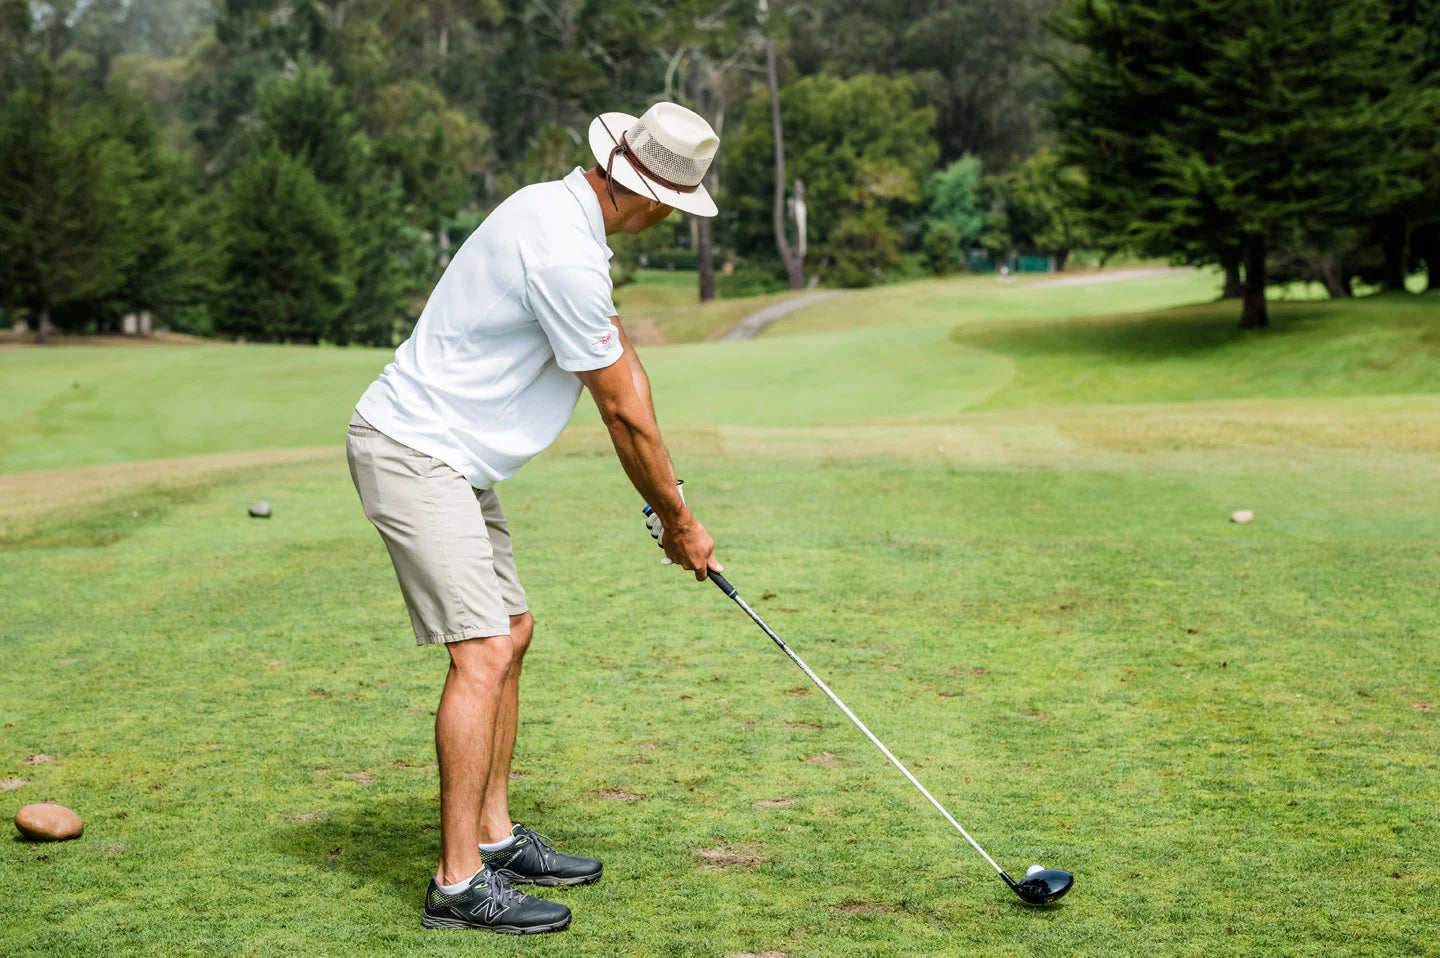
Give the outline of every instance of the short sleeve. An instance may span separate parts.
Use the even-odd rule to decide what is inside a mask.
[[[624,352],[616,328],[610,321],[616,312],[611,296],[612,285],[608,275],[599,269],[578,265],[555,265],[533,272],[527,282],[528,304],[550,342],[560,368],[574,372],[604,368],[617,361]]]

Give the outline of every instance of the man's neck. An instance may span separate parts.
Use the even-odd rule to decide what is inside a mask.
[[[595,194],[601,210],[604,230],[607,237],[620,231],[620,227],[624,218],[622,214],[611,201],[606,189],[606,181],[596,167],[584,172],[584,177]]]

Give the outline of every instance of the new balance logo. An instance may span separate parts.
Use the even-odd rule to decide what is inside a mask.
[[[508,911],[510,906],[502,904],[494,898],[484,898],[470,911],[470,915],[478,920],[491,924],[496,923],[501,915]]]

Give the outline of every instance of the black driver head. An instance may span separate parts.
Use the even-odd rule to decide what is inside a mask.
[[[1027,876],[1022,882],[1010,884],[1012,888],[1019,897],[1028,904],[1041,905],[1052,903],[1066,894],[1073,885],[1074,877],[1071,873],[1056,869],[1046,869]]]

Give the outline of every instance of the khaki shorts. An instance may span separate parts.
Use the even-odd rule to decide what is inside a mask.
[[[443,643],[510,633],[509,616],[527,612],[526,595],[519,582],[506,521],[494,490],[478,490],[448,465],[385,436],[356,413],[347,428],[347,459],[365,514],[379,532],[389,552],[408,610],[418,645]]]

